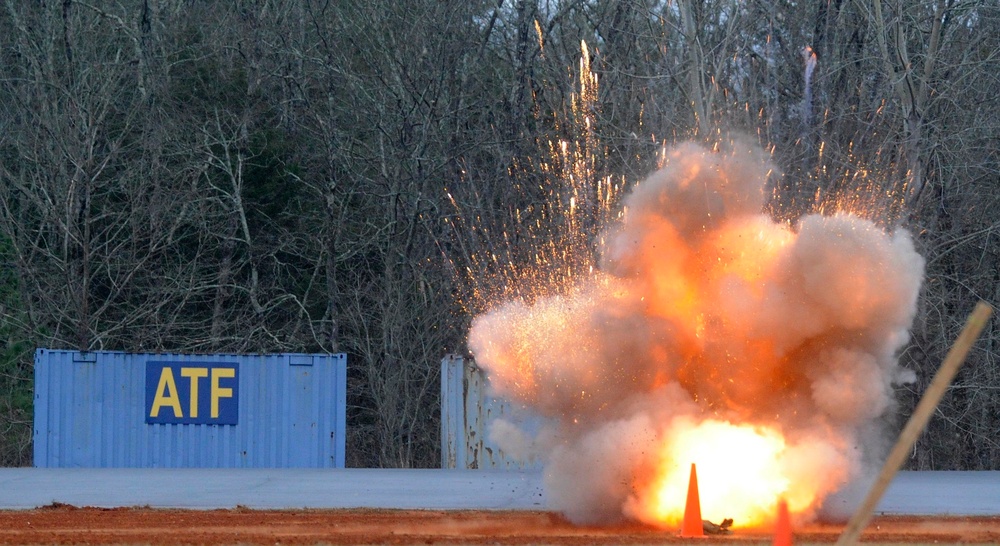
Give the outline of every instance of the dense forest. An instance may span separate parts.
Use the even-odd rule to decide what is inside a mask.
[[[1000,7],[994,0],[897,0],[798,2],[787,0],[240,0],[6,0],[0,10],[0,465],[31,465],[32,363],[34,347],[155,352],[346,352],[349,364],[348,466],[421,467],[439,465],[439,370],[443,355],[464,352],[469,321],[501,295],[521,295],[527,277],[569,275],[619,194],[654,169],[663,146],[691,140],[711,146],[737,135],[756,141],[779,167],[767,212],[790,222],[806,212],[852,210],[888,227],[910,229],[928,267],[911,340],[899,358],[919,379],[899,391],[901,415],[910,412],[977,300],[1000,304]],[[994,321],[980,340],[907,464],[914,469],[1000,469],[1000,329]],[[567,194],[558,188],[597,193],[588,210],[566,217]]]

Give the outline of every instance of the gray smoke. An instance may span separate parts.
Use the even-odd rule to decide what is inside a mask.
[[[672,526],[683,509],[683,491],[677,492],[691,462],[698,462],[704,516],[721,518],[739,514],[750,524],[765,523],[780,496],[798,518],[811,518],[827,496],[864,474],[866,462],[877,461],[881,419],[893,409],[893,385],[912,380],[912,373],[898,367],[896,354],[907,341],[925,265],[905,230],[886,231],[855,214],[807,215],[791,226],[762,215],[765,188],[775,169],[761,151],[737,143],[718,153],[685,143],[666,154],[665,164],[625,196],[625,219],[604,235],[599,272],[533,304],[512,300],[475,319],[468,340],[479,365],[486,369],[496,395],[523,405],[548,421],[538,434],[515,433],[508,422],[497,438],[505,450],[540,457],[546,464],[545,483],[551,506],[578,522],[607,522],[625,517]],[[768,481],[751,483],[750,473]]]

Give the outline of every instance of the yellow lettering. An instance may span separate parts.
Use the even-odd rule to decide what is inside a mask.
[[[220,387],[219,382],[220,378],[231,378],[235,377],[235,369],[231,368],[213,368],[211,375],[211,418],[219,418],[219,398],[231,398],[233,393],[231,388],[224,388]]]
[[[158,417],[159,412],[161,407],[167,406],[173,409],[175,418],[182,418],[183,414],[177,388],[172,371],[169,367],[163,367],[151,408],[150,417]],[[165,393],[169,390],[170,394]]]
[[[190,408],[189,417],[194,418],[198,418],[198,403],[199,391],[198,387],[200,378],[208,377],[208,369],[204,368],[182,367],[180,372],[181,376],[189,378],[190,390]]]

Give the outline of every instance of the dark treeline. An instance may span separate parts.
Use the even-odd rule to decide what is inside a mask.
[[[886,226],[912,229],[929,268],[912,340],[900,358],[920,379],[901,391],[902,413],[913,407],[977,299],[1000,303],[1000,9],[993,0],[878,0],[866,2],[575,0],[249,0],[236,2],[195,0],[6,0],[0,10],[0,465],[31,464],[32,354],[34,347],[160,352],[346,352],[349,356],[349,466],[436,466],[439,461],[439,362],[447,352],[463,352],[465,330],[484,293],[496,290],[502,264],[532,259],[540,231],[521,227],[559,220],[544,206],[546,178],[570,166],[553,165],[551,143],[570,138],[592,158],[585,174],[635,182],[654,167],[660,145],[690,139],[713,143],[735,132],[760,141],[783,171],[770,212],[791,221],[807,210],[862,210]],[[908,463],[914,469],[1000,469],[1000,330],[989,327]],[[600,85],[590,109],[595,122],[581,145],[578,119],[581,40]]]

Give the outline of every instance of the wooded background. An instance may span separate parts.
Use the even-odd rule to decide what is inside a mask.
[[[808,211],[859,210],[886,226],[911,229],[928,268],[912,339],[900,358],[920,379],[900,391],[901,414],[909,413],[977,300],[1000,303],[1000,11],[996,0],[895,0],[799,2],[776,0],[243,0],[6,0],[0,12],[0,465],[31,465],[32,359],[34,347],[160,352],[346,352],[349,356],[348,466],[422,467],[439,465],[439,362],[447,352],[461,352],[470,318],[526,270],[538,254],[551,251],[554,275],[564,266],[547,238],[563,221],[552,206],[552,179],[637,181],[654,169],[661,146],[689,139],[712,144],[739,132],[759,141],[783,171],[768,209],[789,221]],[[914,469],[1000,469],[1000,331],[994,322],[980,340],[907,464]],[[599,86],[588,99],[580,86],[582,43]],[[586,168],[553,151],[564,140]],[[580,129],[581,107],[593,119],[592,127]],[[817,57],[807,81],[808,45]]]

